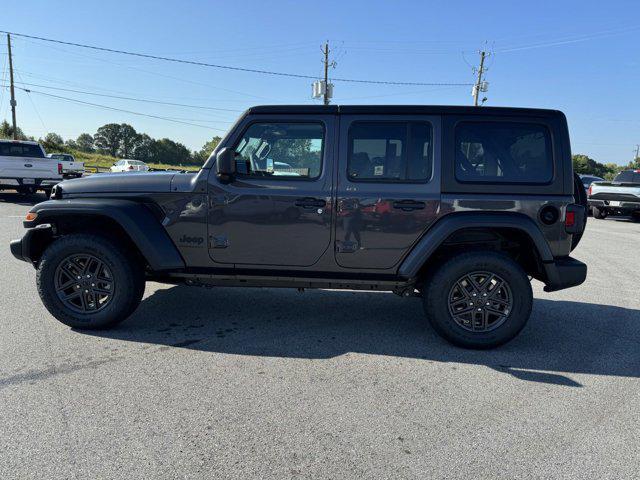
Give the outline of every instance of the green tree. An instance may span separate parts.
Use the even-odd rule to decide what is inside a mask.
[[[583,154],[572,155],[572,160],[574,172],[581,174],[595,175],[603,178],[608,174],[612,174],[611,164],[605,165],[594,160]]]
[[[54,132],[50,132],[42,139],[40,139],[40,143],[41,143],[45,150],[60,150],[64,145],[64,141],[61,136]]]
[[[77,148],[82,151],[90,153],[94,151],[94,140],[93,136],[87,133],[83,133],[78,136],[76,140]]]
[[[172,165],[178,165],[189,164],[191,157],[191,153],[187,147],[180,143],[171,140],[167,138],[154,141],[153,150],[153,158],[156,163],[164,163]]]
[[[0,125],[0,138],[13,138],[13,128],[5,119]],[[17,138],[21,140],[27,139],[23,131],[17,126]]]
[[[132,153],[132,158],[143,161],[148,163],[153,161],[156,150],[155,145],[156,141],[148,135],[143,133],[144,134],[140,134],[138,141],[135,146]]]
[[[221,136],[214,136],[212,139],[205,143],[201,149],[193,154],[192,158],[193,160],[193,164],[201,165],[205,162],[221,141]]]
[[[136,146],[140,141],[140,136],[132,126],[124,123],[120,125],[120,144],[119,153],[122,158],[130,158],[134,151]]]
[[[76,141],[72,139],[69,139],[65,141],[65,146],[70,149],[78,149],[78,146]]]
[[[94,136],[94,146],[103,153],[116,157],[120,148],[121,142],[121,129],[119,124],[112,123],[101,126]]]

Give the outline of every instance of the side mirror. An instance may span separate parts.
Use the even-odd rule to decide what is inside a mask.
[[[234,149],[224,147],[226,148],[221,149],[216,156],[216,173],[219,180],[224,183],[227,183],[231,181],[236,170],[235,153]]]

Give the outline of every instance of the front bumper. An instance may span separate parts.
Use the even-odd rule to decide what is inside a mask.
[[[53,232],[51,225],[47,224],[42,224],[33,228],[29,228],[21,239],[14,240],[10,242],[10,251],[15,258],[22,261],[33,263],[39,260],[39,254],[43,251],[43,247],[50,242]]]
[[[579,285],[585,281],[587,273],[587,265],[571,257],[565,257],[563,258],[558,258],[553,262],[544,263],[546,278],[544,290],[548,292],[564,289]]]

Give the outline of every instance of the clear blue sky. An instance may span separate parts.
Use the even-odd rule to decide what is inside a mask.
[[[632,159],[634,145],[640,142],[640,1],[605,1],[396,1],[191,1],[175,2],[141,1],[5,1],[0,29],[69,41],[219,64],[320,76],[322,70],[320,45],[328,38],[338,67],[330,73],[336,77],[419,82],[474,82],[470,66],[478,62],[477,50],[485,45],[495,53],[488,61],[488,105],[546,107],[564,110],[570,122],[573,153],[585,153],[602,162],[626,163]],[[126,122],[154,137],[168,137],[197,149],[214,134],[222,134],[242,110],[251,105],[273,103],[316,103],[310,97],[310,80],[275,77],[141,59],[17,38],[13,41],[16,82],[236,110],[229,112],[149,104],[32,86],[37,91],[153,115],[168,117],[201,125],[197,127],[76,104],[35,93],[18,92],[18,123],[27,133],[37,137],[53,130],[67,139],[83,132],[94,133],[98,126],[110,122]],[[471,104],[470,87],[433,87],[366,85],[336,82],[334,103],[360,103]],[[0,89],[0,118],[10,118],[7,89]],[[6,46],[1,38],[0,67],[6,65]]]

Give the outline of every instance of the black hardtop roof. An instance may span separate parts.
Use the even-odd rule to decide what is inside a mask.
[[[368,114],[425,115],[429,114],[472,115],[517,116],[553,117],[564,116],[559,110],[528,108],[504,107],[445,106],[441,105],[319,105],[263,105],[249,108],[246,113],[257,114]]]

